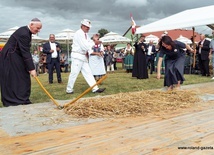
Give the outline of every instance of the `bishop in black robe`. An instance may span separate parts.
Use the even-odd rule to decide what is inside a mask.
[[[30,104],[31,102],[29,98],[30,97],[31,89],[31,81],[29,71],[34,70],[35,68],[33,62],[32,56],[30,52],[31,42],[31,38],[32,34],[28,26],[23,26],[18,29],[13,33],[0,53],[0,73],[1,95],[1,100],[4,106],[13,106],[25,104]]]

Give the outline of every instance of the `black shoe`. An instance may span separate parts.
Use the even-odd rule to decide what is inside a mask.
[[[74,92],[66,92],[66,94],[74,94]]]
[[[93,93],[101,93],[107,88],[100,88]]]
[[[62,83],[62,81],[58,81],[58,83]]]
[[[20,105],[28,105],[33,103],[31,102],[27,103],[23,103]]]
[[[52,80],[51,82],[50,80],[49,84],[53,84]]]

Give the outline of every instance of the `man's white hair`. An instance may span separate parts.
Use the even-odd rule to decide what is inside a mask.
[[[34,23],[32,24],[37,23],[41,23],[41,21],[37,18],[33,18],[30,22],[30,24]]]

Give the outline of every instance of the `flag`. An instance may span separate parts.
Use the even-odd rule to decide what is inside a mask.
[[[132,33],[134,36],[136,29],[136,24],[131,13],[130,14],[131,21],[132,27]]]

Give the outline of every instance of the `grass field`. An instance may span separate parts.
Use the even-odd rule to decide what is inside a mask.
[[[163,86],[163,75],[161,80],[156,79],[156,74],[149,75],[149,79],[138,80],[138,79],[132,77],[131,73],[126,73],[122,68],[120,62],[118,65],[118,71],[117,69],[114,73],[108,74],[107,73],[107,77],[104,82],[100,85],[98,86],[101,88],[105,87],[106,88],[105,92],[99,94],[95,94],[91,92],[90,92],[83,97],[91,97],[99,95],[104,96],[102,95],[107,95],[116,94],[122,92],[131,92],[147,90],[154,89],[162,88]],[[53,97],[54,99],[61,100],[71,100],[77,97],[89,87],[82,75],[80,73],[76,81],[74,88],[74,94],[70,95],[65,93],[68,79],[69,73],[62,73],[62,79],[63,83],[62,84],[58,84],[56,78],[56,73],[54,73],[54,79],[53,84],[49,84],[48,81],[48,74],[40,74],[38,77],[41,82],[47,90]],[[32,87],[31,96],[30,98],[33,103],[41,103],[50,101],[49,97],[44,92],[34,78],[32,78]],[[185,74],[186,82],[185,80],[184,85],[195,84],[199,83],[212,82],[210,77],[202,77],[199,75],[195,75],[193,74],[189,75]],[[0,103],[0,107],[2,107],[2,103]]]

